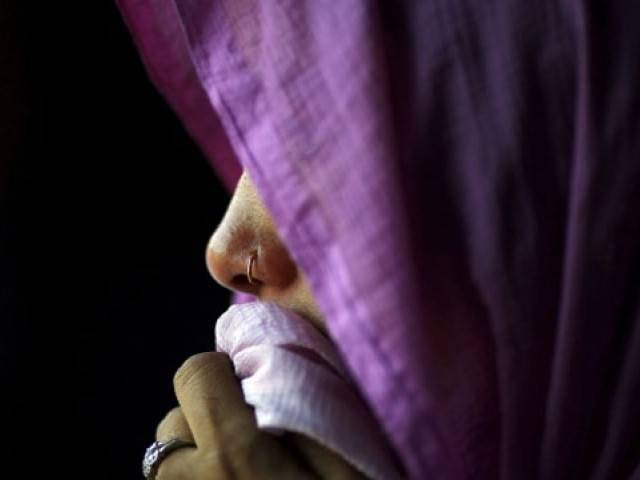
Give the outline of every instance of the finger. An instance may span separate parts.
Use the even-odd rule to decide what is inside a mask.
[[[184,415],[180,407],[176,407],[170,411],[159,424],[156,430],[156,440],[161,441],[167,441],[176,438],[192,443],[194,443],[194,438]]]
[[[162,460],[157,470],[155,480],[192,480],[195,478],[203,478],[195,475],[199,461],[197,448],[181,448],[172,452]]]
[[[250,442],[258,433],[257,427],[253,411],[245,402],[241,388],[233,370],[231,362],[226,353],[208,352],[190,357],[179,369],[174,378],[174,386],[177,398],[198,447],[205,449],[227,449],[245,442]]]

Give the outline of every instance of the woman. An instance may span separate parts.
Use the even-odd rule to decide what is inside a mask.
[[[161,443],[178,439],[185,445],[197,445],[197,449],[189,449],[174,453],[159,465],[156,478],[194,478],[205,479],[228,478],[308,478],[355,479],[365,478],[357,468],[331,450],[306,436],[294,433],[281,438],[259,431],[253,411],[247,404],[227,353],[211,352],[194,356],[186,361],[176,374],[174,384],[180,406],[170,412],[158,426],[156,438]],[[319,330],[326,332],[325,322],[302,273],[292,261],[250,179],[245,173],[241,176],[225,216],[209,243],[207,250],[207,264],[214,279],[225,287],[283,307],[299,314],[295,321],[309,321]],[[395,478],[397,473],[390,471],[385,478]],[[270,316],[270,311],[260,311],[259,315]],[[218,327],[218,336],[223,335]]]
[[[357,385],[410,478],[493,479],[640,478],[640,418],[634,408],[640,401],[640,216],[639,111],[635,86],[640,82],[640,45],[636,25],[640,12],[629,2],[619,1],[593,7],[587,2],[470,2],[464,1],[384,2],[120,1],[120,5],[153,79],[229,186],[234,184],[243,166],[267,208],[263,210],[244,176],[225,221],[250,226],[229,229],[241,239],[213,237],[208,259],[210,271],[223,284],[296,309],[319,324],[322,317]],[[194,469],[204,479],[245,474],[233,462],[199,468],[195,456],[219,451],[221,438],[242,437],[231,427],[227,437],[216,430],[215,411],[226,411],[239,430],[255,431],[226,359],[218,354],[206,354],[188,362],[177,376],[177,394],[185,415],[161,423],[159,435],[194,436],[197,450],[175,450],[161,464]],[[273,260],[252,257],[251,236],[264,227]],[[279,458],[289,459],[287,448],[275,438],[262,436]],[[218,391],[227,411],[206,392]],[[189,403],[204,415],[190,419]]]

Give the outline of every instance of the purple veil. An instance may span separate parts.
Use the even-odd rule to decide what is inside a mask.
[[[442,0],[404,1],[119,0],[119,5],[151,77],[229,188],[243,168],[247,169],[273,215],[285,243],[308,278],[348,367],[411,479],[597,479],[640,478],[640,94],[640,8],[633,2],[544,2]]]

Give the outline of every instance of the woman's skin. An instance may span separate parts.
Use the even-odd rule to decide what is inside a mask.
[[[223,219],[211,238],[207,247],[206,260],[209,271],[215,280],[226,288],[251,294],[263,301],[269,301],[300,314],[324,331],[324,322],[303,274],[291,259],[277,232],[271,216],[259,196],[248,175],[244,173],[239,180],[233,196]],[[255,284],[250,284],[247,277],[247,263],[252,253],[256,253],[257,257],[252,269],[252,274]]]
[[[179,368],[174,378],[174,387],[179,406],[170,411],[157,427],[156,440],[163,441],[178,438],[195,443],[196,447],[176,450],[161,462],[156,479],[161,480],[188,480],[329,479],[359,479],[366,478],[340,457],[308,438],[298,434],[271,435],[258,430],[252,408],[246,404],[232,365],[226,353],[206,352],[191,357]],[[206,253],[207,267],[216,281],[227,288],[252,294],[264,301],[270,301],[297,312],[320,328],[325,324],[304,277],[291,259],[279,238],[272,220],[248,176],[243,173],[224,217],[211,238]],[[247,262],[254,252],[258,255],[252,269],[253,284],[247,280]]]

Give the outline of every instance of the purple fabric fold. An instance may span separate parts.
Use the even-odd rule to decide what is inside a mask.
[[[640,475],[640,218],[640,29],[640,11],[634,2],[474,2],[462,0],[383,2],[364,1],[122,0],[118,2],[151,76],[222,177],[231,185],[240,163],[251,175],[294,259],[305,272],[346,365],[412,479],[619,479]]]
[[[363,403],[343,366],[337,351],[330,340],[304,319],[273,304],[260,302],[232,306],[218,320],[216,326],[216,350],[228,353],[241,384],[245,400],[254,407],[258,427],[277,434],[285,431],[303,434],[336,452],[369,478],[376,480],[390,480],[402,478],[385,438],[375,420]]]

